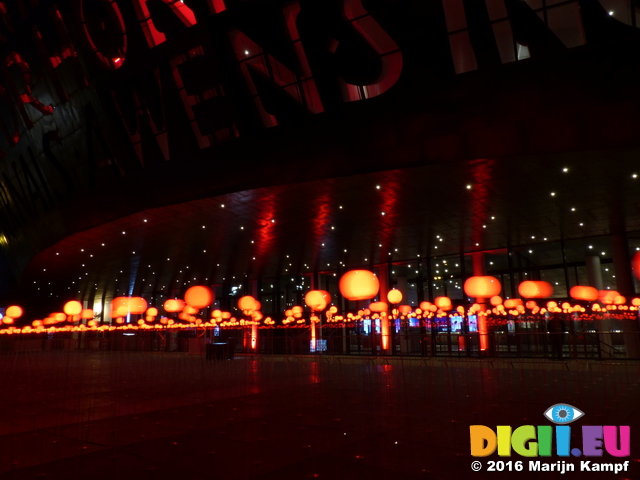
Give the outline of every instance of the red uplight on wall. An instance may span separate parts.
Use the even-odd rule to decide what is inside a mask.
[[[632,268],[633,272],[636,277],[636,278],[640,280],[640,252],[637,252],[634,256],[632,260]]]

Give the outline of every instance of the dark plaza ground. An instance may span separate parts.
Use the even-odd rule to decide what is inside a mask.
[[[0,405],[0,478],[5,479],[233,479],[424,479],[541,478],[640,479],[640,467],[636,433],[640,428],[638,362],[495,359],[488,360],[424,359],[323,356],[240,356],[230,361],[209,361],[202,356],[179,353],[151,353],[57,351],[0,355]],[[631,461],[627,473],[527,473],[528,459],[519,456],[482,458],[483,472],[472,472],[469,442],[469,425],[550,425],[543,413],[550,405],[567,402],[585,412],[585,418],[573,424],[572,447],[580,444],[580,425],[629,425],[631,429],[631,456],[619,459],[606,455],[595,462]],[[524,460],[524,472],[485,472],[489,460]],[[566,458],[578,466],[583,458]]]

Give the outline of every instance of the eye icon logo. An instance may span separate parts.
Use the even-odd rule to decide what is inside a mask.
[[[547,409],[544,413],[545,417],[552,422],[558,424],[568,424],[582,417],[585,413],[577,408],[567,404],[555,404]]]

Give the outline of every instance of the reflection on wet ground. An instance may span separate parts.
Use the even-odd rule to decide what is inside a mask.
[[[574,441],[580,443],[580,425],[631,425],[631,473],[590,473],[588,478],[640,478],[638,436],[640,429],[639,363],[524,361],[480,361],[381,359],[338,357],[238,357],[231,361],[208,361],[200,356],[159,353],[107,353],[48,352],[0,356],[0,478],[129,479],[332,479],[435,479],[528,478],[541,475],[524,472],[471,472],[469,425],[549,425],[542,412],[555,403],[570,403],[586,414],[573,425]],[[584,478],[585,473],[543,474],[545,478]],[[580,458],[565,458],[578,466]],[[611,456],[600,461],[616,461]]]

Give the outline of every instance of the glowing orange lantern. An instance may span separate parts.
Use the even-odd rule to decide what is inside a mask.
[[[153,307],[151,307],[147,309],[146,314],[148,316],[154,317],[158,315],[158,311],[157,308]]]
[[[341,278],[339,284],[339,289],[341,293],[346,299],[354,301],[371,299],[371,298],[375,297],[379,289],[379,282],[375,274],[366,270],[353,270],[344,274]]]
[[[616,296],[615,295],[613,302],[616,305],[622,305],[626,303],[626,299],[624,296],[620,295]]]
[[[492,306],[497,306],[502,304],[503,302],[502,298],[499,296],[497,295],[490,298],[490,302]]]
[[[388,304],[385,302],[374,302],[369,305],[369,309],[373,312],[386,312],[388,309]]]
[[[23,310],[21,307],[17,306],[11,306],[6,309],[6,316],[10,317],[13,319],[21,317],[23,314]]]
[[[537,303],[535,301],[531,300],[529,301],[527,301],[525,305],[527,309],[533,309],[537,307]]]
[[[310,307],[314,311],[321,311],[325,309],[331,300],[331,296],[329,292],[321,290],[310,290],[305,296],[305,304]]]
[[[632,299],[632,305],[635,306],[640,306],[640,298],[636,298]]]
[[[82,304],[79,302],[74,300],[66,303],[63,308],[64,313],[68,315],[79,315],[82,311]]]
[[[133,314],[144,314],[148,306],[146,300],[141,297],[131,297],[129,304],[129,312]]]
[[[437,297],[434,301],[435,306],[441,310],[446,311],[451,310],[452,306],[451,300],[448,297],[444,296],[439,296],[441,297]]]
[[[474,276],[467,279],[464,284],[464,290],[465,294],[471,297],[482,298],[487,298],[495,296],[499,294],[502,288],[500,282],[497,278],[489,276]]]
[[[575,286],[570,289],[570,297],[577,300],[590,301],[594,301],[599,298],[599,294],[597,289],[593,287],[587,286]]]
[[[214,299],[214,293],[211,288],[204,286],[193,286],[188,289],[185,293],[184,299],[186,303],[191,306],[199,309],[204,308],[212,304]]]
[[[90,320],[94,318],[94,313],[93,309],[83,309],[81,313],[81,318],[84,319]]]
[[[251,312],[257,310],[257,302],[254,297],[250,296],[242,296],[238,301],[238,308],[239,308],[244,311]]]
[[[199,311],[199,309],[190,305],[186,305],[183,310],[183,312],[187,315],[194,315],[198,313]]]
[[[183,301],[179,299],[169,299],[165,301],[163,306],[166,312],[173,313],[181,312],[183,309],[185,305],[184,301]]]
[[[525,298],[545,298],[551,296],[553,293],[553,288],[551,284],[547,282],[543,281],[524,281],[518,286],[518,291],[521,296]]]
[[[407,305],[402,305],[398,307],[399,312],[403,315],[408,315],[412,310],[411,306]]]
[[[512,309],[517,307],[518,306],[522,306],[523,303],[521,299],[508,299],[504,301],[504,307],[508,309]],[[535,302],[533,302],[533,303],[535,307]]]
[[[620,296],[620,293],[616,291],[610,290],[600,290],[599,293],[599,298],[601,302],[608,305],[613,304],[616,297]]]
[[[401,302],[403,298],[403,297],[402,293],[397,289],[395,288],[390,290],[387,294],[387,299],[389,303],[393,304],[397,304]]]
[[[420,303],[420,308],[424,311],[428,311],[429,309],[432,305],[431,303],[427,301],[424,301]]]
[[[117,311],[118,307],[122,306],[127,308],[127,312],[128,311],[130,302],[130,297],[114,297],[112,301],[112,311]]]

